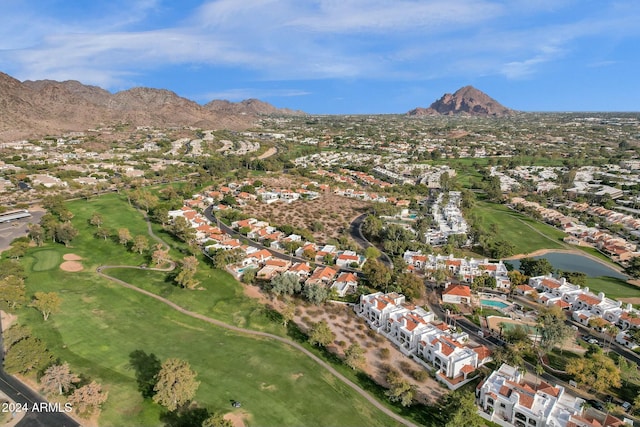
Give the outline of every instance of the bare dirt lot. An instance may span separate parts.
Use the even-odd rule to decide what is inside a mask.
[[[426,369],[402,353],[396,348],[383,336],[370,329],[363,319],[359,318],[355,313],[352,306],[338,303],[328,303],[323,306],[316,306],[303,303],[299,300],[294,300],[297,305],[294,321],[305,333],[316,323],[325,320],[337,337],[333,344],[329,346],[329,350],[343,357],[346,349],[353,343],[358,343],[365,351],[366,362],[363,371],[384,387],[388,387],[386,380],[386,374],[389,368],[397,370],[412,384],[416,386],[417,391],[416,400],[422,403],[434,403],[443,395],[447,393],[447,389],[440,383],[430,377],[422,381],[416,380],[411,374],[416,371],[426,371]],[[270,298],[262,292],[258,286],[248,285],[243,285],[246,295],[280,311],[285,306],[281,300]]]
[[[338,196],[331,193],[322,193],[319,198],[310,201],[301,200],[290,203],[277,202],[270,204],[255,202],[243,207],[243,213],[268,220],[271,224],[281,225],[286,224],[301,228],[311,229],[312,224],[317,221],[323,225],[323,229],[312,233],[317,242],[327,242],[329,238],[336,238],[348,231],[351,221],[366,211],[370,205],[369,202]],[[267,188],[283,188],[294,189],[299,188],[302,181],[298,182],[287,178],[263,178],[263,182]]]
[[[365,351],[366,362],[363,370],[379,384],[385,387],[389,386],[386,381],[386,375],[390,367],[399,371],[403,377],[417,387],[416,400],[421,403],[432,404],[448,391],[444,386],[429,376],[420,382],[412,376],[412,372],[427,370],[425,368],[400,352],[383,336],[370,329],[363,320],[356,315],[351,306],[333,303],[329,303],[324,306],[300,306],[296,313],[295,322],[305,331],[311,328],[312,324],[323,320],[327,322],[336,336],[334,343],[328,349],[344,358],[344,351],[353,343],[358,343]]]

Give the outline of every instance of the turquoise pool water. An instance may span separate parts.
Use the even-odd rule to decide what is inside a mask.
[[[481,305],[488,306],[500,309],[504,309],[504,308],[509,306],[510,305],[500,301],[490,300],[480,299]]]

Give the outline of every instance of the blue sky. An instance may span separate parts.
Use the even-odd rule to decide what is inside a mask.
[[[202,104],[214,99],[240,100],[254,97],[276,105],[322,114],[403,113],[418,106],[427,106],[440,96],[466,85],[473,85],[508,107],[525,111],[640,111],[640,2],[633,0],[161,0],[0,0],[0,70],[22,81],[39,79],[76,80],[115,92],[137,86],[164,88]]]

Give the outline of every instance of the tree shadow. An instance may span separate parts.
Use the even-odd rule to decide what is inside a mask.
[[[138,389],[144,398],[151,398],[155,394],[154,387],[156,383],[156,377],[161,368],[161,361],[153,353],[147,354],[142,350],[135,350],[129,354],[129,364],[135,371],[136,381],[138,385]]]
[[[163,422],[165,427],[200,427],[209,416],[209,411],[205,408],[201,408],[193,406],[176,409],[178,410],[164,413],[160,416],[160,420]]]

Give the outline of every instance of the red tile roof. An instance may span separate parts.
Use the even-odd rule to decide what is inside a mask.
[[[454,295],[458,296],[471,297],[471,291],[470,287],[463,285],[453,285],[442,291],[443,295]]]

